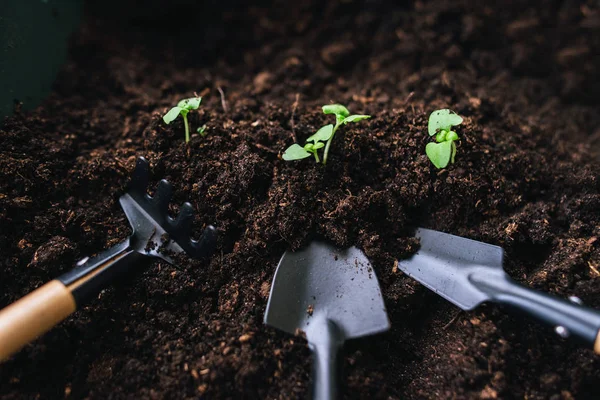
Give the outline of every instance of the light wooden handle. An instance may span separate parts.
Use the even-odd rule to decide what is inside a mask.
[[[0,361],[7,358],[31,341],[49,330],[76,310],[76,303],[70,291],[58,280],[53,280],[44,285],[0,311]]]
[[[599,331],[596,339],[594,349],[595,353],[600,354],[600,331]]]

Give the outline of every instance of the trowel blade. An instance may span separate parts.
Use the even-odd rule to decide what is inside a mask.
[[[289,251],[284,254],[279,263],[273,282],[264,321],[266,324],[292,334],[297,334],[299,330],[306,332],[310,329],[311,320],[316,322],[322,318],[333,321],[342,332],[345,339],[373,334],[388,330],[390,326],[381,292],[374,270],[363,252],[355,247],[344,250],[340,250],[324,243],[315,242],[301,251],[293,252]]]
[[[502,275],[503,251],[500,247],[428,229],[420,228],[416,232],[415,236],[420,239],[421,248],[416,254],[405,260],[399,260],[398,265],[399,269],[425,286],[464,310],[469,310],[490,299],[488,295],[477,289],[470,281],[470,277],[474,272],[494,270]]]

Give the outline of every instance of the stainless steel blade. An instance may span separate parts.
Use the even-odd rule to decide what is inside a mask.
[[[354,247],[344,250],[340,250],[323,243],[314,242],[309,246],[301,251],[285,253],[279,263],[273,282],[265,316],[265,323],[292,334],[297,333],[297,329],[310,333],[311,324],[324,319],[333,321],[342,332],[345,339],[373,334],[387,330],[390,326],[382,296],[374,270],[363,252]]]
[[[410,258],[405,260],[399,260],[399,269],[425,286],[464,310],[469,310],[489,299],[489,295],[477,289],[470,279],[475,272],[489,271],[500,277],[504,274],[502,269],[503,259],[503,251],[500,247],[428,229],[418,228],[415,236],[420,239],[421,249]]]

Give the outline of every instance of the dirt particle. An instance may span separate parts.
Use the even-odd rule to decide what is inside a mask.
[[[539,19],[535,17],[531,18],[523,18],[515,20],[506,26],[506,35],[513,38],[529,34],[538,27],[539,23]]]
[[[541,375],[539,379],[540,387],[544,389],[545,390],[551,391],[556,390],[559,386],[561,379],[561,378],[558,374],[554,373],[546,373],[542,375]]]
[[[599,266],[596,264],[591,263],[593,262],[588,261],[588,265],[590,269],[591,272],[589,273],[594,277],[599,277],[600,275]]]
[[[26,248],[32,247],[32,244],[27,241],[28,240],[22,239],[18,242],[17,247],[20,249],[18,250],[23,250]]]
[[[162,234],[160,239],[161,239],[162,244],[165,245],[170,241],[170,237],[168,233],[167,234],[166,232]]]
[[[259,73],[255,76],[253,81],[254,87],[254,92],[257,94],[265,93],[271,85],[270,81],[272,80],[273,76],[271,73],[264,71]]]
[[[518,226],[517,223],[513,222],[510,222],[506,227],[504,231],[508,238],[513,239],[512,237],[514,233],[518,230]]]
[[[208,385],[207,383],[203,383],[197,387],[198,392],[201,394],[202,394],[206,393],[208,389]]]
[[[560,400],[575,400],[575,398],[571,393],[570,391],[564,390],[562,392],[561,390],[561,395],[562,399]]]
[[[307,314],[310,316],[312,316],[314,311],[314,307],[311,303],[307,308]]]
[[[144,249],[145,252],[148,253],[152,252],[154,250],[159,247],[157,243],[152,240],[149,240],[146,245]]]
[[[295,331],[295,336],[306,338],[306,332],[303,330],[299,328],[298,327]],[[293,341],[290,341],[291,344],[293,344]]]
[[[25,208],[33,203],[32,199],[31,198],[27,196],[22,196],[24,197],[18,197],[13,199],[13,205],[17,208]]]
[[[481,99],[474,97],[470,97],[469,100],[470,105],[474,108],[477,109],[481,106]]]
[[[487,386],[480,392],[479,398],[485,400],[496,399],[498,398],[498,394],[496,390],[492,388],[489,385],[485,385]]]
[[[574,47],[568,47],[561,50],[556,54],[556,59],[559,64],[565,65],[586,59],[590,52],[589,47],[585,46],[576,46]]]
[[[270,282],[266,281],[264,281],[261,285],[260,290],[260,294],[262,298],[266,299],[269,297],[270,289]]]
[[[242,343],[245,343],[251,340],[252,339],[252,335],[250,334],[245,334],[241,336],[240,336],[238,340]]]

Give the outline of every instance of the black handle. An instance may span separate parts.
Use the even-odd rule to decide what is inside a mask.
[[[60,276],[58,280],[64,284],[71,292],[75,300],[78,307],[93,298],[104,288],[114,281],[115,277],[131,272],[136,267],[149,263],[153,259],[140,253],[130,247],[130,239],[126,240],[103,252],[92,258],[85,258],[79,261],[74,269]]]
[[[569,301],[527,288],[517,283],[504,274],[484,273],[479,272],[470,276],[470,280],[477,288],[490,295],[492,301],[510,306],[528,314],[549,325],[553,326],[557,334],[564,338],[573,336],[594,347],[600,328],[600,312],[581,305],[579,298],[573,298]]]
[[[308,339],[309,341],[309,347],[313,353],[313,367],[312,400],[332,400],[336,399],[338,395],[339,377],[340,373],[339,364],[339,356],[340,350],[343,345],[343,337],[335,323],[330,320],[324,320],[317,329],[311,329]]]

